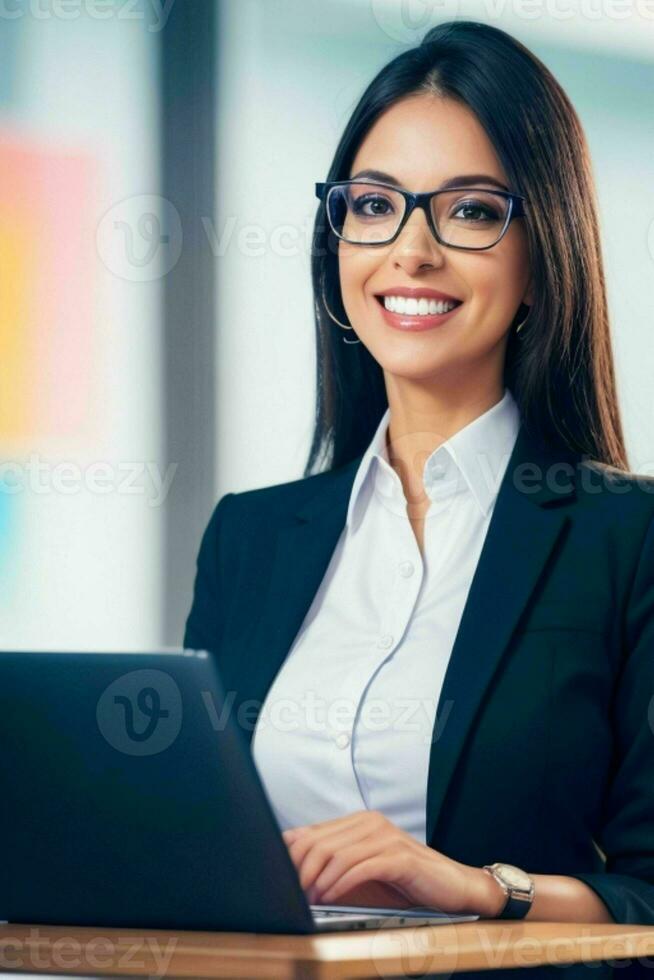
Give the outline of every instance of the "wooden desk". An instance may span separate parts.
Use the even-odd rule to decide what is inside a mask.
[[[322,980],[460,971],[596,961],[654,956],[654,928],[637,926],[535,922],[512,923],[489,920],[470,923],[310,936],[276,936],[259,934],[13,925],[0,925],[0,972],[59,973],[68,975],[234,978],[286,978],[290,980]]]

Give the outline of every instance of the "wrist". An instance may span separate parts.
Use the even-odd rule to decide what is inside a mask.
[[[482,868],[471,867],[469,911],[477,914],[484,918],[496,918],[501,914],[507,902],[507,894],[497,880],[488,872]]]

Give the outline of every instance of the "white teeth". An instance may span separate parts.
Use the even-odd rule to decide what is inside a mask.
[[[387,295],[383,297],[385,308],[390,311],[402,314],[422,316],[427,315],[441,314],[454,308],[457,304],[451,301],[443,301],[422,297],[418,299],[399,296]]]

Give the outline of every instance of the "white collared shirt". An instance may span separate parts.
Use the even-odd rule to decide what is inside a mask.
[[[424,463],[423,482],[430,501],[424,524],[424,559],[410,523],[402,483],[389,462],[386,439],[391,409],[386,411],[358,467],[352,487],[345,525],[319,588],[291,648],[262,705],[252,741],[253,758],[281,829],[323,821],[363,809],[377,809],[403,830],[425,844],[427,778],[436,708],[456,634],[499,489],[519,428],[519,410],[507,388],[501,400],[437,447]]]

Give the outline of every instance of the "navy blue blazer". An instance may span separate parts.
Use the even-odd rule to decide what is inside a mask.
[[[522,426],[506,470],[448,664],[437,710],[427,786],[427,842],[456,861],[478,866],[496,861],[510,862],[532,873],[570,875],[583,880],[599,894],[618,923],[654,925],[654,479],[616,471],[564,450],[545,449]],[[343,527],[359,457],[334,470],[283,484],[222,496],[211,518],[200,547],[192,608],[185,626],[185,646],[214,650],[250,741],[259,709],[296,636],[323,577]]]

